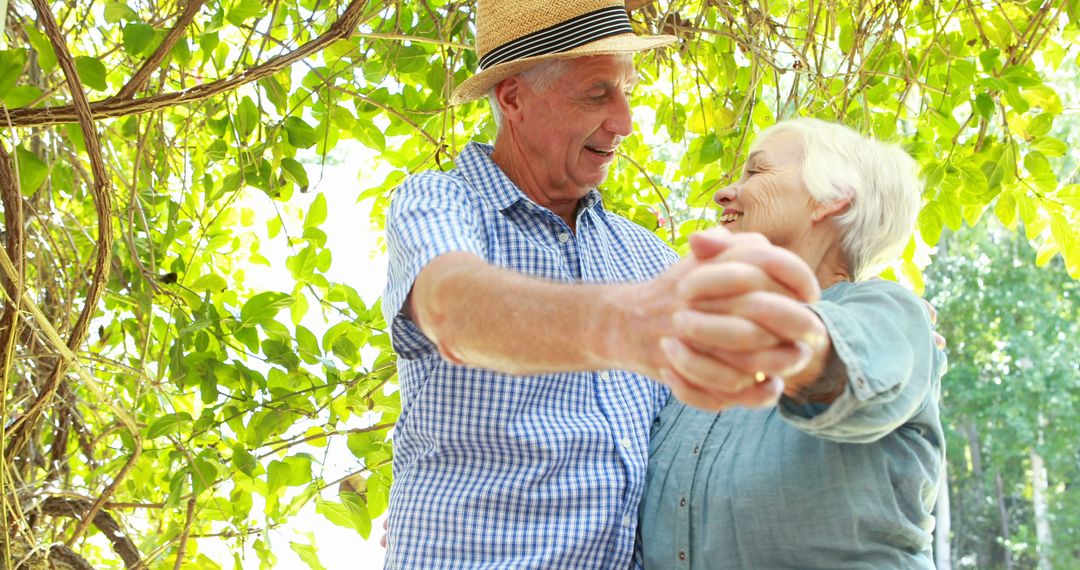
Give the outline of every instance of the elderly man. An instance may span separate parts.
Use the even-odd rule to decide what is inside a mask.
[[[759,239],[719,235],[728,260],[725,276],[705,297],[756,296],[754,317],[702,313],[702,299],[684,299],[677,290],[681,281],[711,267],[697,258],[682,260],[655,235],[604,209],[598,191],[621,140],[632,132],[628,95],[637,80],[630,53],[663,45],[674,38],[635,36],[620,0],[538,2],[479,0],[477,34],[481,71],[457,88],[454,103],[489,96],[501,126],[494,146],[468,144],[450,172],[426,172],[410,178],[396,191],[387,222],[390,271],[383,307],[399,359],[402,412],[395,431],[394,483],[391,494],[387,567],[611,568],[631,565],[650,429],[669,392],[699,407],[773,404],[782,384],[773,376],[800,367],[809,351],[799,342],[823,336],[821,322],[797,300],[814,301],[818,293],[812,272],[792,255]]]

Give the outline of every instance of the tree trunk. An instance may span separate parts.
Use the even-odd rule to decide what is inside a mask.
[[[971,504],[977,506],[976,513],[982,512],[985,505],[989,505],[989,495],[987,491],[981,461],[981,449],[978,430],[973,420],[968,418],[963,424],[971,460],[972,478],[976,485],[975,500]],[[975,553],[975,568],[982,568],[992,566],[994,543],[990,528],[984,528],[969,536],[977,537],[984,536],[983,531],[986,531],[986,539],[974,539]],[[973,525],[982,526],[978,521],[980,517],[976,514],[971,520],[977,521]]]
[[[937,570],[952,570],[951,561],[951,515],[947,463],[942,465],[941,480],[935,511],[936,524],[934,534],[934,551],[935,563]]]
[[[1046,492],[1048,487],[1047,476],[1044,460],[1033,448],[1030,453],[1032,476],[1033,497],[1032,497],[1037,543],[1037,569],[1042,570],[1051,570],[1050,554],[1052,549],[1051,528],[1048,515]]]
[[[1013,566],[1011,554],[1008,545],[1010,538],[1009,517],[1005,500],[1002,476],[1000,472],[996,472],[995,476],[997,495],[997,501],[1000,517],[1001,525],[1002,551],[1004,558],[1004,568],[1007,570],[1012,570]]]

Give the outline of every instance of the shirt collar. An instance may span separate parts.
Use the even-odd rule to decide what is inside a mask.
[[[463,177],[478,191],[500,211],[504,211],[521,202],[535,203],[519,189],[491,159],[493,146],[470,141],[462,151],[455,162]],[[602,208],[602,199],[600,193],[594,187],[582,199],[579,206],[579,213],[599,204]]]

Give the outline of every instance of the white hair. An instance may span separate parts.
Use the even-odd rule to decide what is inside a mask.
[[[911,237],[920,207],[923,184],[919,177],[917,163],[902,148],[865,137],[843,125],[807,118],[799,118],[778,123],[762,132],[754,144],[755,148],[770,136],[786,131],[800,135],[804,151],[802,174],[804,184],[811,195],[818,203],[827,204],[850,199],[850,207],[835,219],[842,234],[841,246],[850,266],[853,278],[857,281],[873,277],[880,268],[900,255]]]
[[[569,59],[555,58],[542,61],[536,65],[516,75],[524,80],[538,92],[546,92],[570,68]],[[496,84],[488,92],[488,99],[497,130],[502,127],[502,114],[496,96]]]

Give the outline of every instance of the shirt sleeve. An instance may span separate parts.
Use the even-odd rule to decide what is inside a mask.
[[[845,378],[846,388],[840,397],[830,404],[800,404],[786,397],[781,398],[779,410],[785,420],[810,435],[844,443],[870,443],[882,438],[913,418],[936,397],[938,382],[944,363],[944,354],[935,346],[928,312],[920,299],[899,285],[886,281],[875,280],[851,285],[838,299],[818,302],[810,307],[820,316],[828,331],[836,356],[823,374],[832,378],[841,375]]]
[[[431,261],[440,255],[451,252],[469,252],[484,257],[483,241],[480,237],[478,215],[465,182],[453,175],[439,172],[425,172],[409,178],[395,191],[386,221],[386,235],[388,255],[388,275],[382,303],[383,314],[390,327],[393,348],[402,358],[414,358],[436,351],[435,346],[412,321],[401,313],[405,302],[420,271]]]

